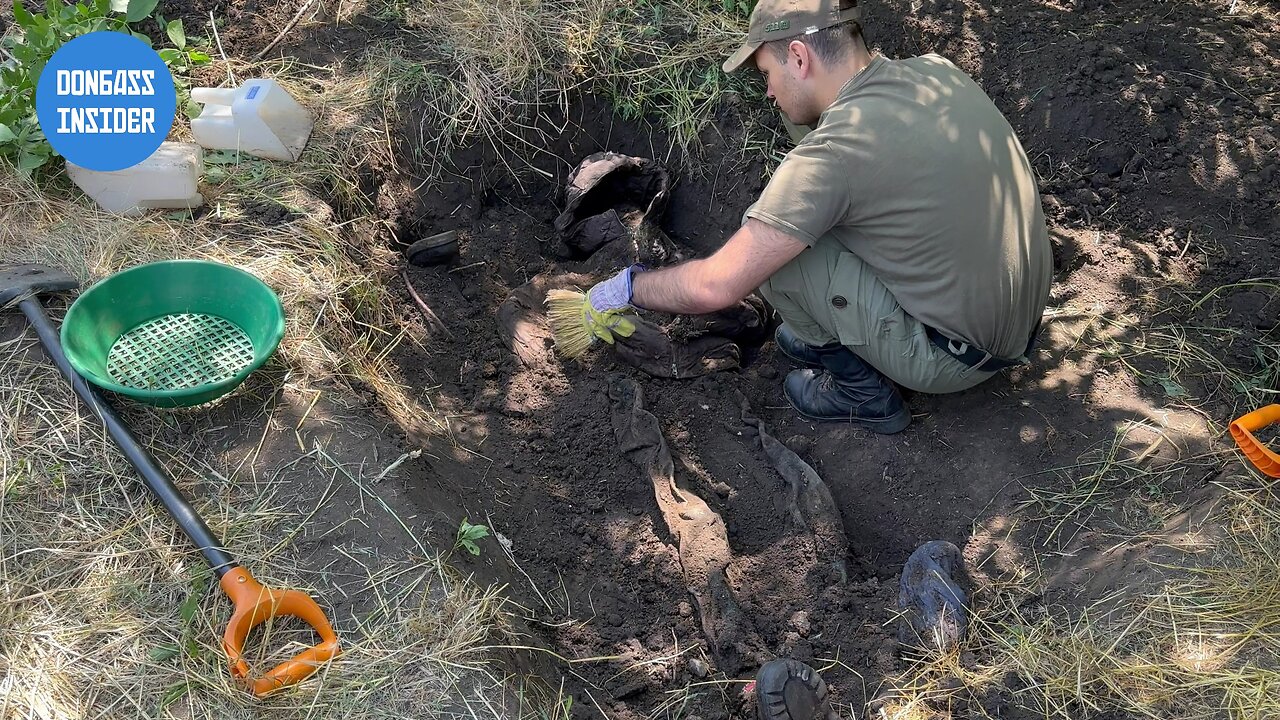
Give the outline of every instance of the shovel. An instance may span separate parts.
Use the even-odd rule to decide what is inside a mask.
[[[322,609],[305,592],[265,588],[232,558],[168,476],[140,444],[96,387],[76,373],[62,350],[59,336],[37,295],[76,289],[79,282],[61,271],[41,265],[0,266],[0,310],[16,301],[36,332],[45,351],[72,386],[79,397],[101,421],[116,444],[217,575],[221,586],[233,603],[234,609],[223,636],[223,648],[230,662],[230,674],[259,697],[301,681],[339,653],[339,642]],[[266,621],[282,616],[296,617],[313,627],[322,641],[255,678],[242,654],[250,630]]]

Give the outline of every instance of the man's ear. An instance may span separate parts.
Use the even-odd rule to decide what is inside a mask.
[[[789,60],[794,62],[797,67],[797,73],[800,78],[807,78],[813,71],[812,63],[813,59],[813,55],[809,47],[799,40],[793,40],[788,43],[788,52]]]

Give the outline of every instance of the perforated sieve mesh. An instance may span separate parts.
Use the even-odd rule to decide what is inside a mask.
[[[129,387],[152,390],[174,390],[190,388],[226,380],[251,364],[255,353],[250,339],[239,327],[224,319],[210,315],[186,313],[167,315],[145,323],[122,335],[108,352],[107,371],[117,383]]]

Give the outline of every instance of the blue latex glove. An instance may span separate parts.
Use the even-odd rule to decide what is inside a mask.
[[[643,266],[637,264],[624,269],[608,279],[598,283],[589,290],[588,297],[592,309],[599,313],[631,307],[631,302],[633,293],[632,284],[633,273],[645,270]]]
[[[635,272],[644,271],[644,266],[636,264],[624,269],[608,279],[596,284],[587,292],[587,307],[583,313],[585,322],[594,336],[609,344],[613,344],[615,336],[629,337],[634,331],[635,326],[624,314],[626,310],[631,309],[632,291],[632,278]]]

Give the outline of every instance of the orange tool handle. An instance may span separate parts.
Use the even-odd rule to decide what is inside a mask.
[[[1266,447],[1254,437],[1252,433],[1280,420],[1280,404],[1272,404],[1242,416],[1230,424],[1229,431],[1246,456],[1257,469],[1272,478],[1280,478],[1280,456]]]
[[[223,647],[229,659],[231,675],[245,683],[258,698],[302,680],[314,673],[319,667],[339,654],[339,642],[322,609],[307,594],[294,590],[280,590],[264,587],[244,568],[235,566],[218,581],[233,603],[234,610],[223,637]],[[309,624],[320,636],[321,642],[273,668],[264,675],[255,679],[243,657],[244,644],[252,629],[265,621],[280,616],[296,617]]]

